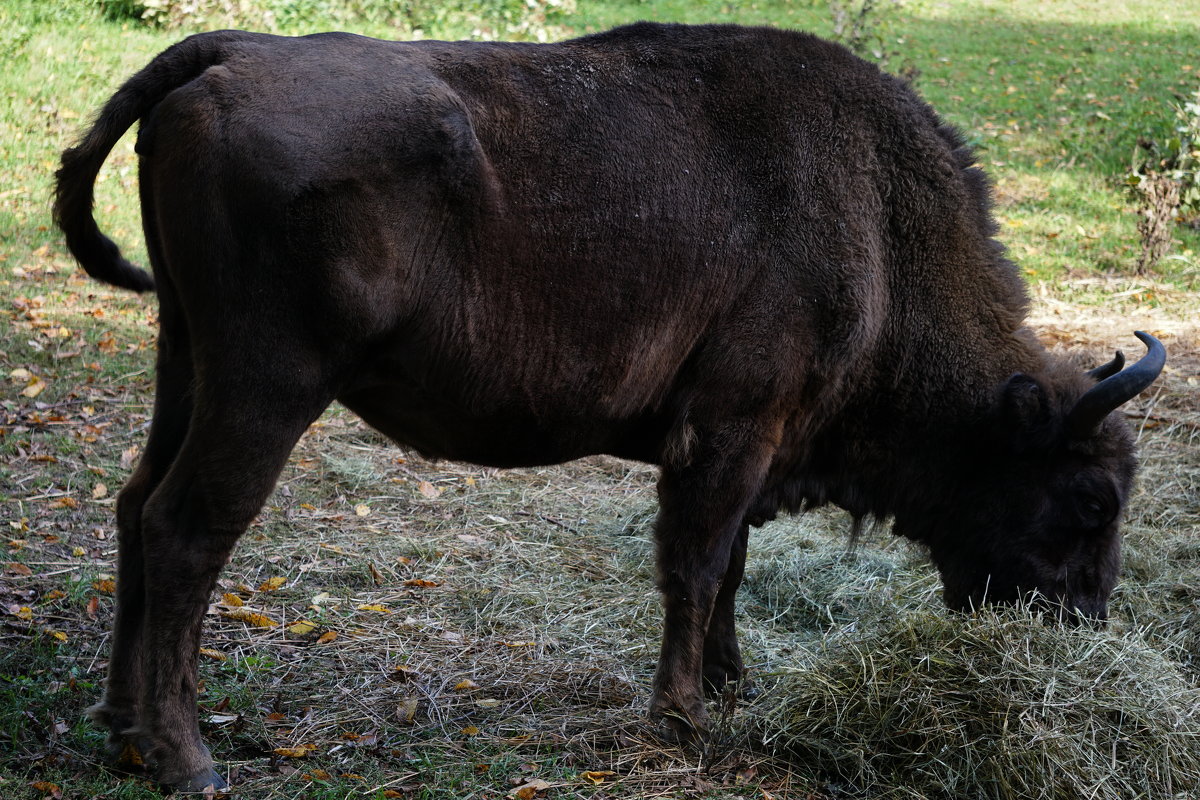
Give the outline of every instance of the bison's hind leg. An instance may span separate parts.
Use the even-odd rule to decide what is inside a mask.
[[[135,471],[117,498],[118,548],[115,613],[110,655],[103,699],[86,712],[91,719],[108,730],[107,748],[110,759],[120,765],[129,765],[131,746],[139,750],[136,732],[141,724],[141,696],[143,688],[143,623],[146,613],[146,571],[143,555],[142,518],[146,500],[161,482],[175,459],[188,432],[191,409],[192,362],[185,329],[171,313],[168,300],[164,302],[158,345],[156,397],[153,417],[145,449]]]

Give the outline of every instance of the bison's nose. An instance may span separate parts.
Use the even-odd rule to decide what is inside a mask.
[[[1088,627],[1098,630],[1104,629],[1107,625],[1108,614],[1107,603],[1101,600],[1084,600],[1072,604],[1064,603],[1059,618],[1069,625],[1081,627]]]

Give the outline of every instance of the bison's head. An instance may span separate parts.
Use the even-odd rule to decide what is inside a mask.
[[[1136,464],[1132,436],[1115,409],[1149,386],[1165,364],[1165,349],[1152,335],[1136,333],[1149,350],[1138,363],[1124,370],[1121,353],[1110,363],[1085,374],[1032,376],[1018,373],[1005,382],[973,454],[963,461],[961,474],[952,477],[952,495],[936,528],[926,540],[943,577],[945,601],[953,608],[966,609],[988,602],[1010,602],[1035,596],[1065,619],[1106,620],[1107,602],[1120,570],[1119,523],[1130,491]]]

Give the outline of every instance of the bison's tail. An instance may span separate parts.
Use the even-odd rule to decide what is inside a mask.
[[[69,250],[92,278],[139,292],[155,288],[153,278],[145,271],[123,258],[117,245],[100,231],[93,217],[94,182],[105,159],[122,135],[173,90],[186,84],[212,65],[220,63],[226,51],[225,46],[236,33],[223,32],[190,37],[166,50],[130,79],[111,97],[79,144],[65,151],[56,178],[54,221],[64,233]]]

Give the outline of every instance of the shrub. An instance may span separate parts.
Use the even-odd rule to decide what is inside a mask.
[[[477,38],[532,38],[545,40],[555,33],[550,23],[558,16],[573,13],[576,0],[100,0],[106,14],[113,18],[133,20],[147,26],[170,28],[182,27],[231,26],[275,30],[305,23],[321,23],[332,27],[368,23],[394,26],[409,34],[419,35],[433,31],[461,31]]]
[[[1177,219],[1194,218],[1200,214],[1200,88],[1191,99],[1176,107],[1177,124],[1173,135],[1161,142],[1141,138],[1135,149],[1131,168],[1126,180],[1138,202],[1140,219],[1138,225],[1142,248],[1137,264],[1138,274],[1148,273],[1171,248],[1173,227]]]

